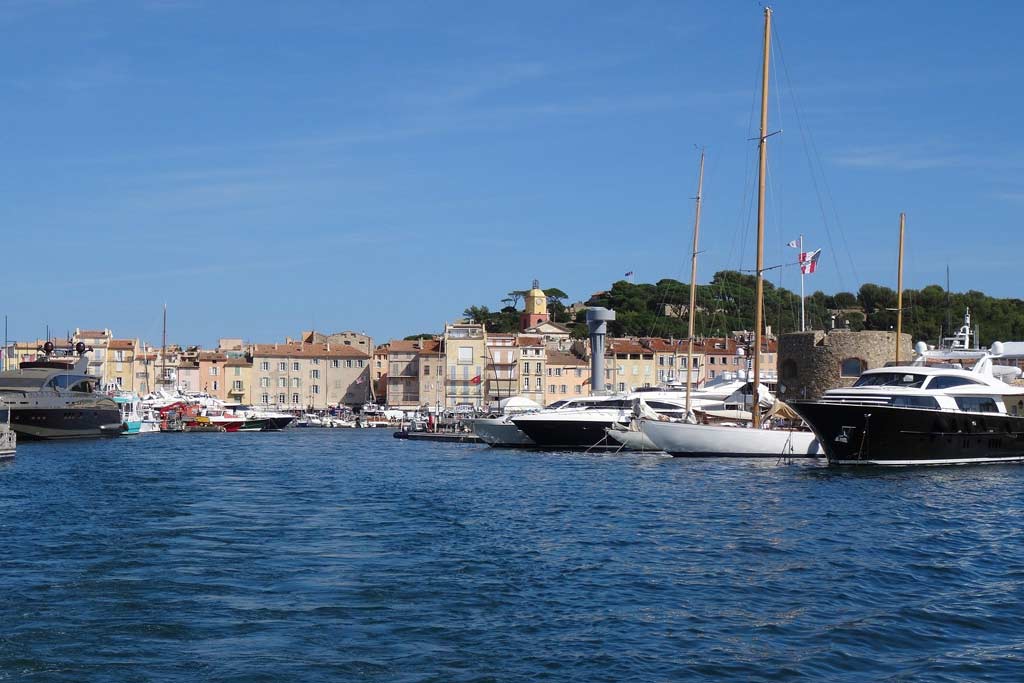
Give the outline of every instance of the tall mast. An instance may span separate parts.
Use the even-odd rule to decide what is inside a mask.
[[[900,342],[902,330],[902,322],[903,308],[902,304],[903,290],[903,261],[904,243],[905,213],[900,212],[899,233],[898,262],[897,297],[897,313],[896,336],[895,361],[898,366],[900,357]]]
[[[799,238],[799,254],[798,258],[800,271],[800,290],[801,306],[800,313],[801,317],[800,324],[800,328],[801,332],[806,331],[805,302],[805,286],[804,279],[805,277],[803,261],[804,249],[804,236],[801,234]]]
[[[752,405],[752,426],[757,429],[761,423],[759,407],[760,361],[762,342],[763,310],[763,259],[766,185],[768,102],[771,8],[765,7],[763,51],[762,89],[759,146],[758,209],[757,222],[756,285],[754,327]]]
[[[698,242],[702,203],[702,189],[704,169],[705,153],[702,147],[700,158],[698,188],[695,203],[695,218],[693,234],[693,242],[691,260],[691,270],[689,300],[688,345],[686,369],[686,392],[685,415],[689,417],[691,405],[692,373],[695,318],[696,278],[698,250]]]
[[[161,361],[162,365],[161,372],[161,377],[158,383],[162,385],[166,380],[166,338],[167,316],[167,306],[165,302],[163,306],[163,321],[162,342]]]

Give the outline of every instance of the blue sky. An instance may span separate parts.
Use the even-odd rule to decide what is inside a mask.
[[[168,302],[172,341],[211,344],[221,335],[270,342],[309,328],[364,330],[379,339],[438,329],[472,303],[499,307],[503,294],[538,279],[583,299],[633,269],[637,280],[686,279],[699,144],[708,150],[700,281],[722,268],[751,268],[757,83],[760,65],[761,9],[757,2],[303,2],[10,0],[0,3],[1,160],[5,312],[13,339],[40,336],[44,329],[109,326],[118,335],[159,341],[161,304]],[[808,290],[856,289],[865,280],[894,286],[898,213],[909,214],[905,276],[908,288],[942,281],[949,262],[954,290],[978,289],[1000,296],[1020,296],[1015,270],[1024,241],[1017,218],[1024,205],[1018,27],[1024,11],[1011,3],[866,2],[840,3],[782,1],[774,4],[777,42],[770,127],[784,131],[771,139],[767,263],[794,258],[783,245],[803,231],[809,247],[825,247],[820,271],[808,280]],[[783,287],[799,286],[792,268],[783,271]]]

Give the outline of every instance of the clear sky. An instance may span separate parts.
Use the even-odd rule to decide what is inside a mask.
[[[278,2],[210,0],[6,0],[0,3],[0,40],[3,305],[12,338],[34,338],[50,328],[111,327],[117,335],[159,342],[161,303],[168,302],[172,342],[212,344],[220,335],[272,342],[306,329],[367,331],[378,339],[440,329],[471,303],[498,307],[505,291],[527,288],[533,278],[584,299],[632,269],[638,282],[687,278],[699,144],[708,147],[700,281],[722,268],[751,268],[757,86],[760,67],[762,12],[754,1],[660,2]],[[1020,39],[1024,7],[1015,3],[781,1],[775,4],[776,43],[770,128],[784,131],[771,139],[767,263],[794,258],[784,244],[804,232],[808,246],[826,249],[808,290],[853,290],[866,280],[894,286],[898,213],[908,212],[906,286],[943,282],[948,262],[954,289],[1019,297],[1024,177]],[[781,284],[796,289],[797,276],[787,268]]]

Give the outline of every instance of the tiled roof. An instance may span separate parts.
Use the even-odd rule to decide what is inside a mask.
[[[548,350],[546,356],[548,366],[554,365],[563,366],[585,366],[589,364],[582,359],[574,355],[556,350]]]
[[[106,330],[80,330],[75,334],[80,338],[103,338],[108,336],[109,332]]]
[[[108,348],[118,350],[130,350],[135,348],[135,341],[128,339],[111,339],[108,344]]]
[[[276,358],[282,357],[297,358],[356,358],[369,359],[370,355],[352,346],[322,343],[308,344],[293,342],[294,343],[264,344],[253,344],[252,356]]]
[[[227,356],[221,352],[211,351],[201,351],[198,355],[198,360],[202,362],[222,362],[227,360]]]
[[[646,354],[650,354],[653,352],[637,341],[626,339],[612,339],[606,348],[606,354],[611,353]]]
[[[522,335],[519,335],[516,339],[517,346],[543,346],[544,342],[542,337],[538,337]]]
[[[232,358],[228,358],[226,362],[225,361],[225,366],[238,367],[251,367],[253,362],[242,357],[234,357]]]

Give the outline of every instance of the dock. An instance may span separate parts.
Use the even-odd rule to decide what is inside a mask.
[[[429,441],[453,443],[474,443],[472,444],[484,443],[477,435],[470,433],[434,432],[411,432],[402,430],[394,432],[393,436],[397,439],[405,439],[413,441]]]

